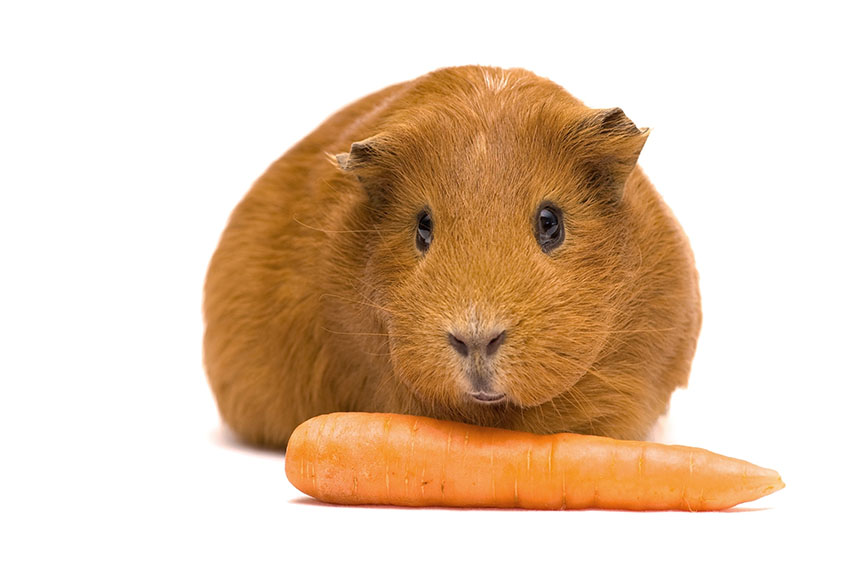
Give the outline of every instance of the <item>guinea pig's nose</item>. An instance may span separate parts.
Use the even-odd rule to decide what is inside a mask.
[[[494,355],[505,340],[506,332],[503,330],[496,330],[489,332],[485,332],[482,337],[455,332],[456,333],[449,332],[448,337],[449,342],[454,349],[463,357],[469,356],[471,352],[486,357],[490,357]]]

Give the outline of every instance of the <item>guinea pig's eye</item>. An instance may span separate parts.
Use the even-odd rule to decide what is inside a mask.
[[[560,245],[564,239],[563,216],[560,208],[550,203],[544,203],[538,210],[536,221],[536,238],[541,248],[544,252],[548,253]]]
[[[427,250],[431,243],[432,237],[432,220],[430,214],[427,210],[422,210],[417,217],[416,247],[424,253]]]

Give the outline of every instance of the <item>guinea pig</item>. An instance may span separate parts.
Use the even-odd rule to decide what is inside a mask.
[[[222,419],[246,442],[284,448],[294,427],[311,416],[340,410],[406,413],[541,433],[571,432],[643,440],[666,409],[674,388],[686,385],[701,323],[698,277],[689,243],[674,216],[636,163],[649,131],[637,128],[620,109],[590,109],[558,85],[524,70],[468,66],[442,69],[366,96],[336,113],[269,167],[234,210],[210,263],[204,290],[204,364]]]

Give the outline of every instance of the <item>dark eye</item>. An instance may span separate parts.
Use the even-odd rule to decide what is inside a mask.
[[[427,210],[422,210],[417,217],[416,247],[424,253],[427,250],[431,243],[432,237],[432,220],[430,214]]]
[[[563,216],[561,209],[552,204],[545,204],[539,209],[536,220],[536,237],[539,244],[544,252],[548,253],[560,245],[564,239]]]

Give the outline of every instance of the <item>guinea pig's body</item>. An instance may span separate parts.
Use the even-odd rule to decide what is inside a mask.
[[[335,411],[401,412],[544,433],[568,431],[635,439],[644,438],[668,404],[673,389],[686,384],[701,322],[697,276],[686,235],[636,163],[648,132],[636,128],[620,110],[591,110],[553,83],[519,69],[463,67],[442,70],[374,93],[339,111],[274,163],[235,209],[210,264],[205,289],[205,366],[223,419],[247,442],[284,447],[293,428],[313,415]]]

